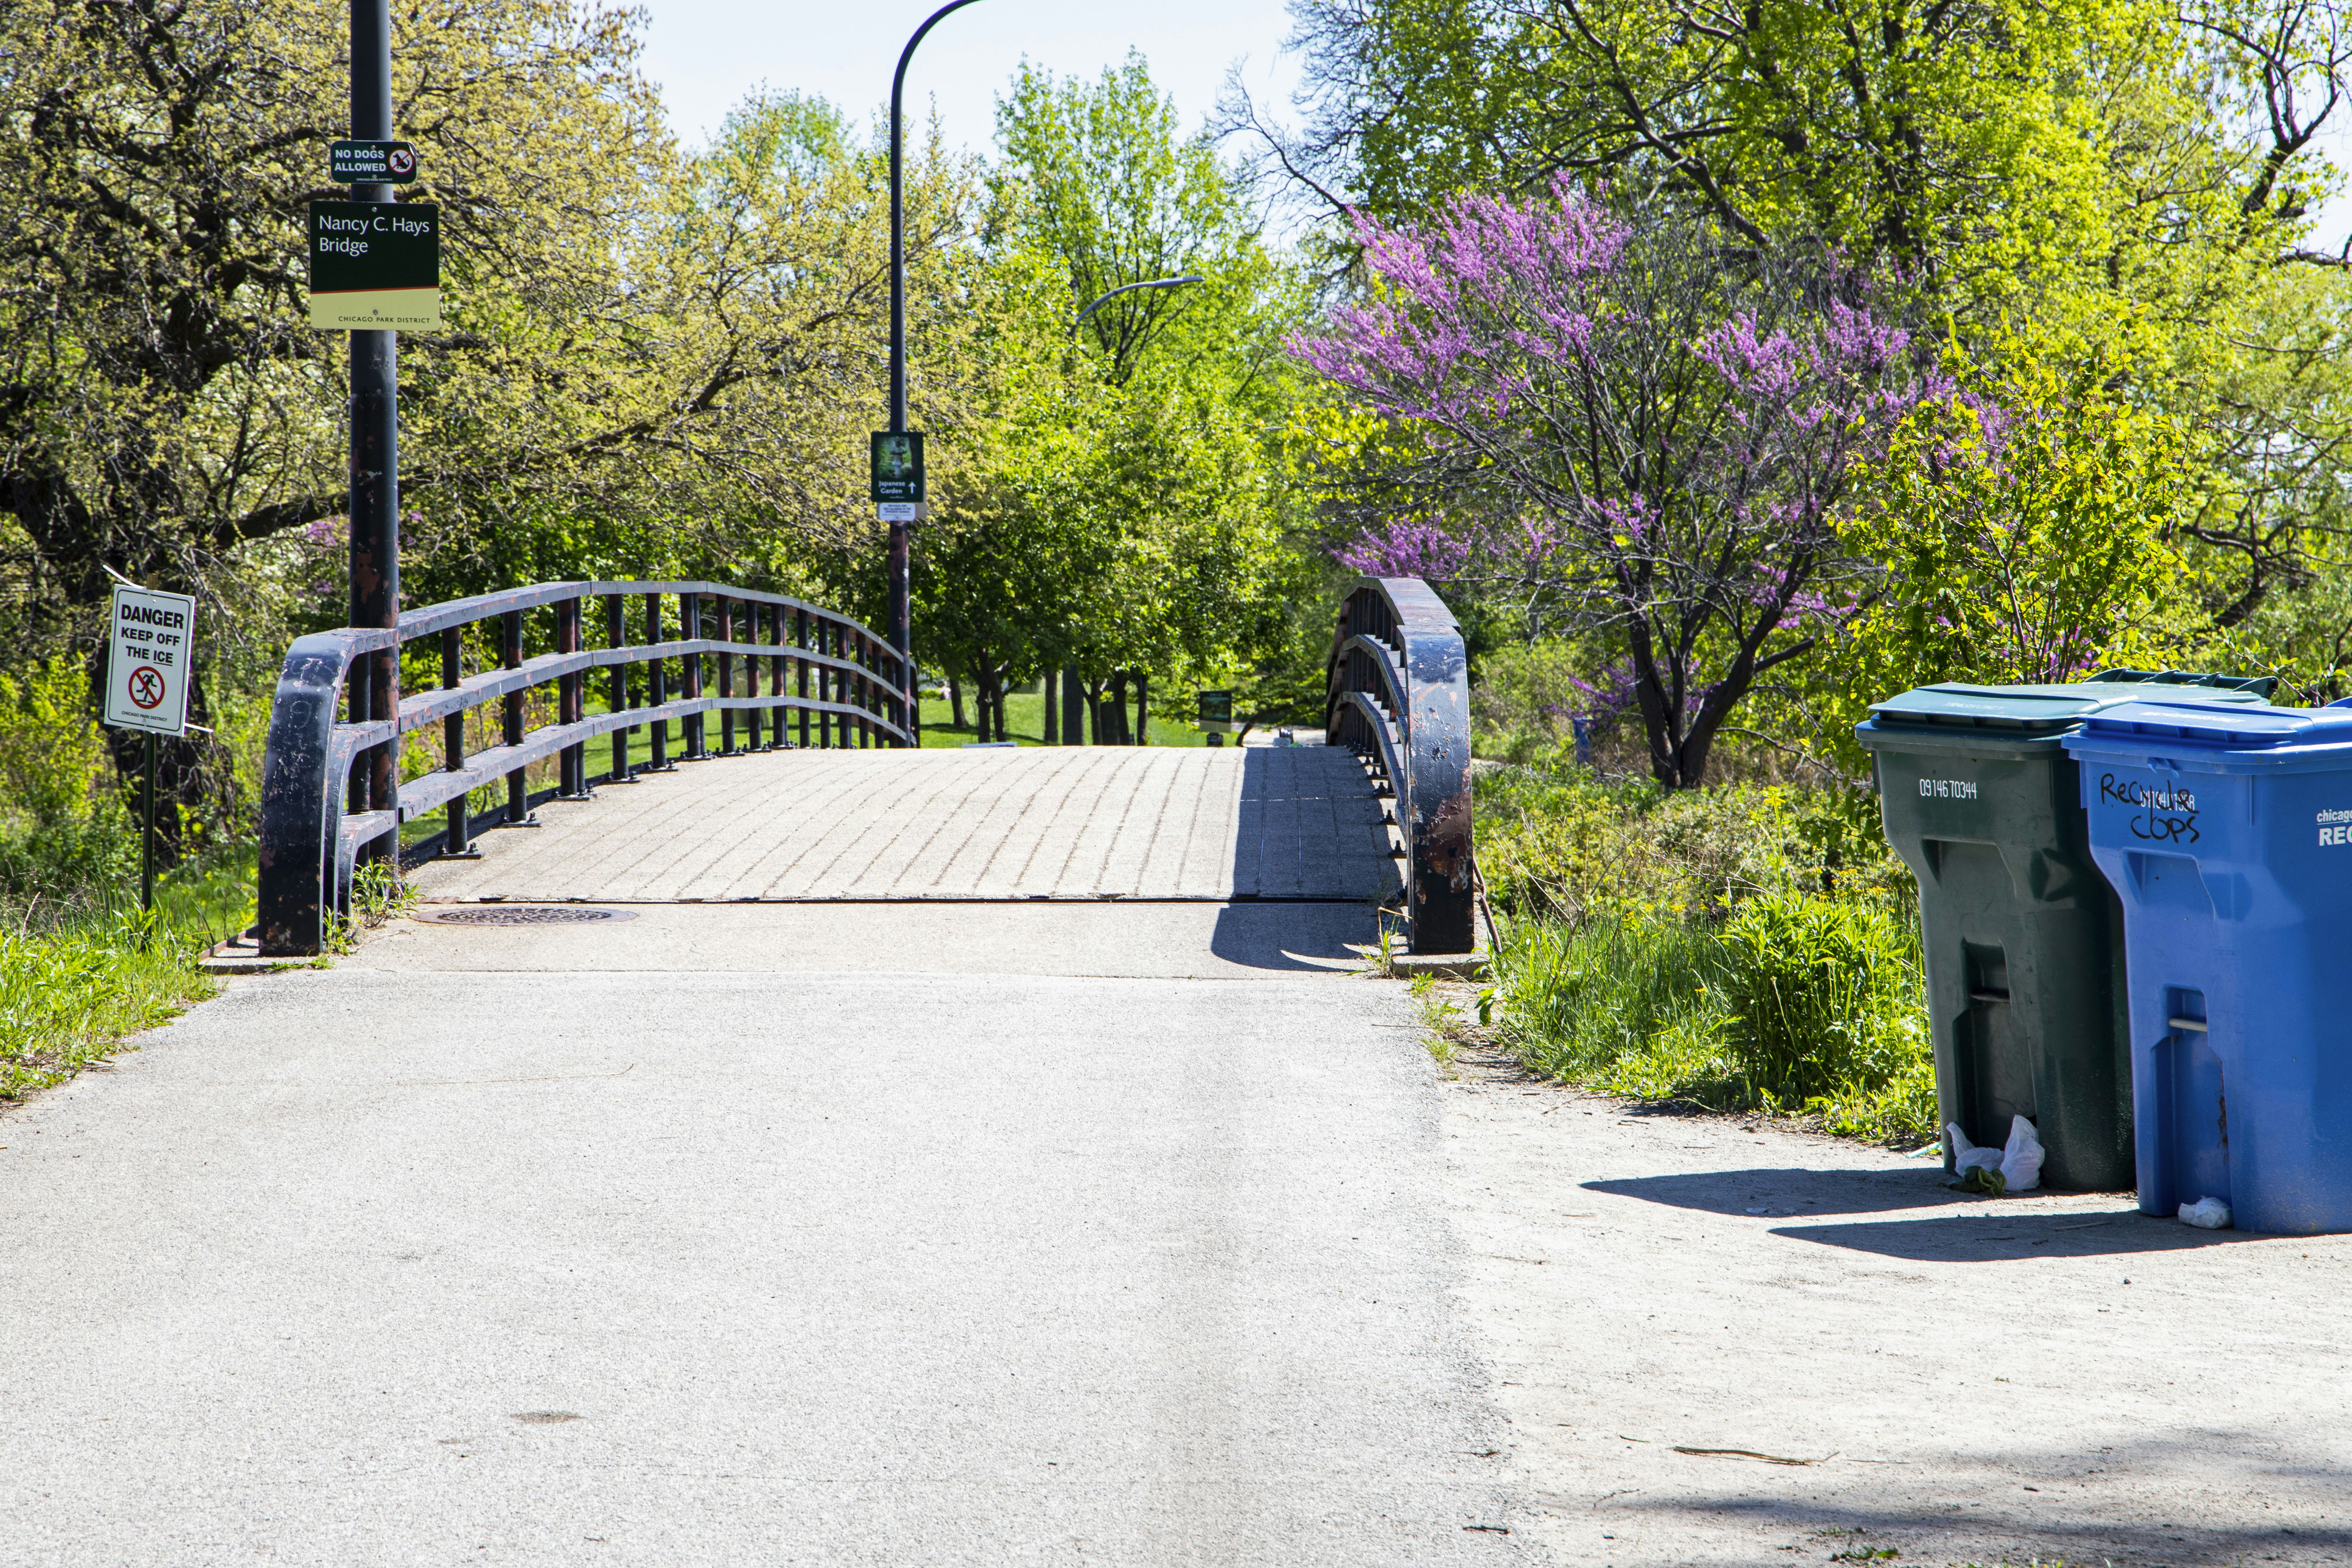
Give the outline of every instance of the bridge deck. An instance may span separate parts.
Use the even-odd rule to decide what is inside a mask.
[[[773,752],[680,764],[677,772],[599,790],[593,802],[542,805],[537,829],[487,833],[481,860],[435,862],[418,869],[414,881],[427,900],[578,899],[645,902],[841,899],[908,900],[1054,899],[1380,899],[1401,885],[1379,802],[1355,757],[1340,748],[1086,749]]]

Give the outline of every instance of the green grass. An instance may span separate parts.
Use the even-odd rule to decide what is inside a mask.
[[[944,696],[926,696],[922,705],[922,744],[926,747],[951,747],[972,743],[976,739],[972,703],[966,704],[966,724],[961,729],[950,727],[951,705]],[[1039,692],[1009,692],[1004,702],[1011,739],[1018,745],[1043,745],[1044,700]],[[1208,736],[1185,721],[1164,717],[1156,700],[1150,727],[1149,743],[1155,746],[1206,746]],[[1130,704],[1129,723],[1133,723],[1133,710]]]
[[[1760,1079],[1755,1054],[1741,1048],[1742,1029],[1753,1029],[1759,993],[1786,979],[1779,964],[1757,965],[1752,944],[1701,921],[1630,917],[1574,926],[1547,918],[1513,921],[1505,928],[1487,1009],[1496,1040],[1536,1072],[1628,1099],[1722,1111],[1804,1112],[1832,1133],[1890,1142],[1916,1142],[1933,1134],[1936,1123],[1933,1071],[1922,1026],[1908,997],[1890,993],[1843,1026],[1810,1039],[1784,1076]],[[1822,969],[1822,983],[1833,1003],[1851,1001],[1843,965]]]
[[[160,878],[152,914],[139,910],[137,886],[93,889],[82,907],[50,913],[37,905],[0,930],[0,1104],[60,1081],[120,1047],[124,1037],[169,1020],[189,1005],[213,994],[215,984],[195,965],[201,951],[251,922],[256,855],[249,843],[216,852]]]

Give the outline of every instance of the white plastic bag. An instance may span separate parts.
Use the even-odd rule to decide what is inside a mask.
[[[2216,1230],[2231,1228],[2232,1215],[2230,1204],[2208,1194],[2196,1203],[2179,1205],[2179,1216],[2183,1222],[2198,1227]]]
[[[2034,1126],[2020,1114],[2013,1117],[2011,1130],[2000,1163],[2009,1192],[2014,1193],[2038,1188],[2044,1152]]]
[[[2000,1172],[2007,1193],[2015,1193],[2037,1188],[2045,1154],[2033,1125],[2021,1115],[2014,1116],[2007,1145],[2002,1148],[1974,1145],[1956,1124],[1947,1124],[1946,1131],[1953,1151],[1955,1173],[1964,1177],[1971,1170],[1980,1168]]]

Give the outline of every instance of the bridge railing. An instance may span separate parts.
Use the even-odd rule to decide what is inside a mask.
[[[696,581],[545,583],[404,612],[396,630],[345,628],[302,637],[289,649],[277,689],[263,764],[258,891],[261,952],[276,957],[322,952],[331,913],[348,912],[353,866],[362,851],[396,858],[400,824],[452,803],[444,853],[472,854],[466,794],[506,781],[499,826],[530,820],[529,764],[558,756],[558,799],[588,796],[586,742],[612,734],[611,781],[670,768],[668,725],[678,720],[685,759],[737,753],[739,716],[748,751],[784,746],[903,746],[912,742],[906,660],[871,629],[836,612],[788,596]],[[442,685],[404,696],[398,689],[398,648],[438,634]],[[400,782],[399,738],[439,721],[443,728],[443,767]],[[465,674],[465,629],[496,621],[500,666]],[[465,716],[492,702],[502,704],[502,743],[467,753]],[[536,611],[552,616],[554,651],[525,658],[525,616]],[[529,694],[551,683],[556,687],[557,721],[526,730]],[[586,712],[590,679],[609,671],[608,712]],[[631,765],[630,738],[652,725],[647,763]],[[718,752],[709,750],[706,717],[719,714]],[[590,626],[601,620],[603,647],[590,647]],[[664,600],[676,600],[676,620],[665,619]]]
[[[1341,609],[1328,671],[1326,741],[1359,752],[1393,799],[1396,820],[1405,842],[1405,897],[1409,950],[1415,953],[1467,953],[1475,948],[1466,656],[1456,619],[1420,578],[1367,578],[1351,592]]]

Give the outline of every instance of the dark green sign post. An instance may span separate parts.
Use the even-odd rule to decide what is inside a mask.
[[[382,294],[358,324],[331,310],[327,330],[348,329],[351,435],[349,520],[350,625],[356,628],[396,628],[400,607],[397,328],[409,323],[397,316],[428,307],[433,326],[439,322],[437,287],[388,299]],[[319,205],[366,215],[364,232],[324,226],[314,209],[310,255],[314,282],[337,282],[339,267],[360,262],[360,274],[341,273],[343,306],[355,315],[371,289],[384,289],[379,243],[414,247],[426,240],[415,230],[377,229],[376,219],[401,212],[390,167],[383,179],[356,181],[351,187],[353,202]],[[390,0],[350,0],[351,142],[394,144]],[[371,652],[355,661],[347,684],[352,721],[385,721],[397,717],[400,697],[397,648]],[[397,811],[399,743],[396,738],[371,748],[354,768],[352,809]],[[397,830],[361,848],[362,859],[398,868]],[[320,236],[367,244],[364,251],[318,248]],[[436,213],[428,232],[437,282],[438,227]],[[312,324],[320,324],[320,296],[311,298]],[[316,270],[323,259],[328,265],[324,280]]]

